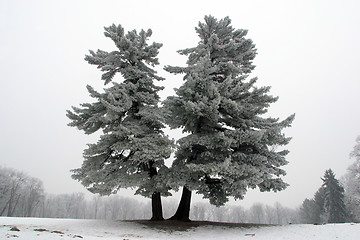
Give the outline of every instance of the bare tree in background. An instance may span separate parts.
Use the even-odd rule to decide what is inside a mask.
[[[358,136],[356,140],[356,144],[351,152],[350,157],[355,159],[354,163],[349,166],[347,170],[347,173],[343,176],[342,181],[344,185],[345,191],[345,201],[346,207],[352,221],[360,222],[360,136]]]
[[[35,210],[39,207],[44,195],[43,185],[42,181],[36,178],[31,177],[23,172],[19,171],[9,168],[4,168],[0,167],[0,214],[1,216],[5,215],[10,217],[13,216],[23,216],[27,217],[32,216]]]
[[[265,221],[264,205],[261,203],[255,203],[250,209],[251,214],[250,218],[252,223],[264,223]]]

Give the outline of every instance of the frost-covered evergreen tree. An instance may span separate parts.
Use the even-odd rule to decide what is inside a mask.
[[[301,207],[300,208],[300,213],[301,221],[302,223],[306,223],[319,224],[327,222],[325,210],[324,206],[325,204],[325,191],[324,187],[320,187],[318,191],[315,194],[313,199],[305,199]]]
[[[326,217],[325,200],[326,192],[324,187],[322,185],[315,194],[314,197],[314,199],[316,206],[315,210],[314,208],[314,213],[317,217],[316,222],[319,223],[323,223],[327,221]]]
[[[121,188],[137,188],[136,194],[152,197],[153,209],[153,220],[163,220],[160,194],[168,194],[168,189],[164,184],[163,173],[168,172],[163,160],[170,156],[173,144],[163,132],[164,125],[161,112],[158,107],[159,99],[158,93],[162,88],[154,84],[154,80],[160,81],[164,79],[156,75],[153,67],[158,64],[157,54],[162,44],[158,43],[147,44],[148,39],[152,34],[152,30],[138,32],[134,30],[126,33],[121,25],[114,25],[105,28],[105,36],[109,38],[114,42],[117,49],[111,52],[107,52],[102,50],[92,51],[84,58],[88,63],[96,66],[103,71],[102,79],[106,85],[112,83],[110,87],[104,89],[102,93],[96,91],[90,86],[86,86],[94,102],[81,104],[80,107],[73,107],[72,111],[67,111],[67,115],[71,121],[68,125],[83,130],[87,135],[102,130],[99,141],[94,144],[89,144],[88,148],[84,150],[84,161],[81,168],[73,170],[73,178],[80,181],[90,192],[106,195],[115,193]],[[121,75],[117,82],[113,79],[117,75]]]
[[[356,140],[356,144],[353,150],[350,155],[353,158],[355,158],[355,162],[348,167],[347,172],[343,178],[345,190],[345,201],[347,209],[353,221],[360,222],[360,135]]]
[[[228,197],[232,196],[236,199],[242,199],[248,188],[254,188],[259,187],[261,191],[276,191],[283,190],[287,185],[281,178],[286,172],[280,168],[288,162],[284,159],[288,151],[284,150],[276,151],[277,147],[288,144],[290,139],[281,134],[283,129],[290,126],[294,116],[289,117],[282,121],[277,119],[264,116],[270,104],[277,101],[277,97],[273,97],[268,94],[270,87],[255,87],[257,78],[248,79],[248,75],[254,68],[252,61],[257,53],[252,40],[246,38],[247,31],[234,29],[231,25],[231,21],[228,17],[218,20],[211,16],[206,16],[204,24],[200,22],[196,30],[200,40],[196,47],[178,51],[181,55],[188,55],[187,67],[164,67],[168,72],[176,74],[184,74],[184,84],[176,92],[176,96],[168,97],[164,102],[164,107],[167,112],[167,122],[171,128],[182,128],[187,135],[178,141],[178,147],[173,165],[172,188],[183,186],[183,194],[178,209],[172,219],[188,220],[191,200],[191,191],[193,190],[209,199],[212,204],[219,206],[228,201]]]
[[[322,188],[323,186],[325,194],[324,205],[328,218],[327,221],[329,223],[342,223],[346,221],[347,217],[346,210],[344,202],[344,189],[336,178],[334,172],[330,169],[326,170],[323,179],[322,177],[323,183]]]

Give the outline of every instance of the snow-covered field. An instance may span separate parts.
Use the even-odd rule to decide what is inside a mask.
[[[84,239],[89,240],[102,239],[111,240],[156,239],[192,239],[196,240],[201,239],[215,239],[219,240],[230,239],[235,239],[268,240],[279,239],[300,240],[298,239],[327,240],[335,239],[344,240],[356,240],[360,239],[360,224],[349,224],[307,225],[296,225],[249,227],[233,227],[218,225],[220,226],[202,224],[202,226],[190,228],[182,231],[173,229],[159,228],[152,225],[145,225],[140,223],[119,221],[87,220],[63,219],[25,218],[14,218],[0,217],[0,239],[25,239],[29,240],[34,239],[40,240],[61,239]]]

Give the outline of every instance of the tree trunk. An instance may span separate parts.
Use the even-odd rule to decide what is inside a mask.
[[[161,195],[160,192],[154,192],[152,195],[152,216],[151,221],[162,221],[164,220],[163,215],[161,199]],[[153,161],[150,161],[149,166],[149,172],[150,178],[155,177],[153,176],[157,175],[157,170],[154,166],[153,167],[154,163]]]
[[[151,221],[162,221],[164,220],[163,215],[161,199],[161,196],[159,192],[156,192],[152,194],[152,216]]]
[[[20,197],[21,195],[19,194],[14,204],[14,206],[11,204],[14,202],[10,201],[9,204],[9,205],[7,217],[13,217],[13,216],[15,212],[15,210],[19,202]]]
[[[190,221],[189,214],[190,216],[190,210],[191,196],[192,192],[187,188],[184,185],[183,189],[182,196],[177,210],[174,216],[171,217],[170,220],[186,221]]]
[[[2,217],[5,212],[8,206],[9,202],[9,200],[5,205],[3,209],[0,213],[0,217],[1,215]]]

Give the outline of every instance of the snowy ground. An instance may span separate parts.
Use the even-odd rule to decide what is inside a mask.
[[[254,227],[233,227],[221,225],[220,226],[201,224],[201,226],[188,228],[187,230],[176,230],[168,228],[159,227],[132,222],[92,220],[56,219],[26,218],[14,218],[0,217],[0,239],[25,239],[29,240],[34,239],[40,240],[63,239],[84,239],[89,240],[104,239],[108,240],[163,239],[192,239],[196,240],[209,239],[215,239],[219,240],[230,239],[273,240],[282,239],[297,240],[301,239],[324,240],[338,239],[343,240],[358,240],[360,235],[360,224],[349,224],[307,225],[262,226]]]

